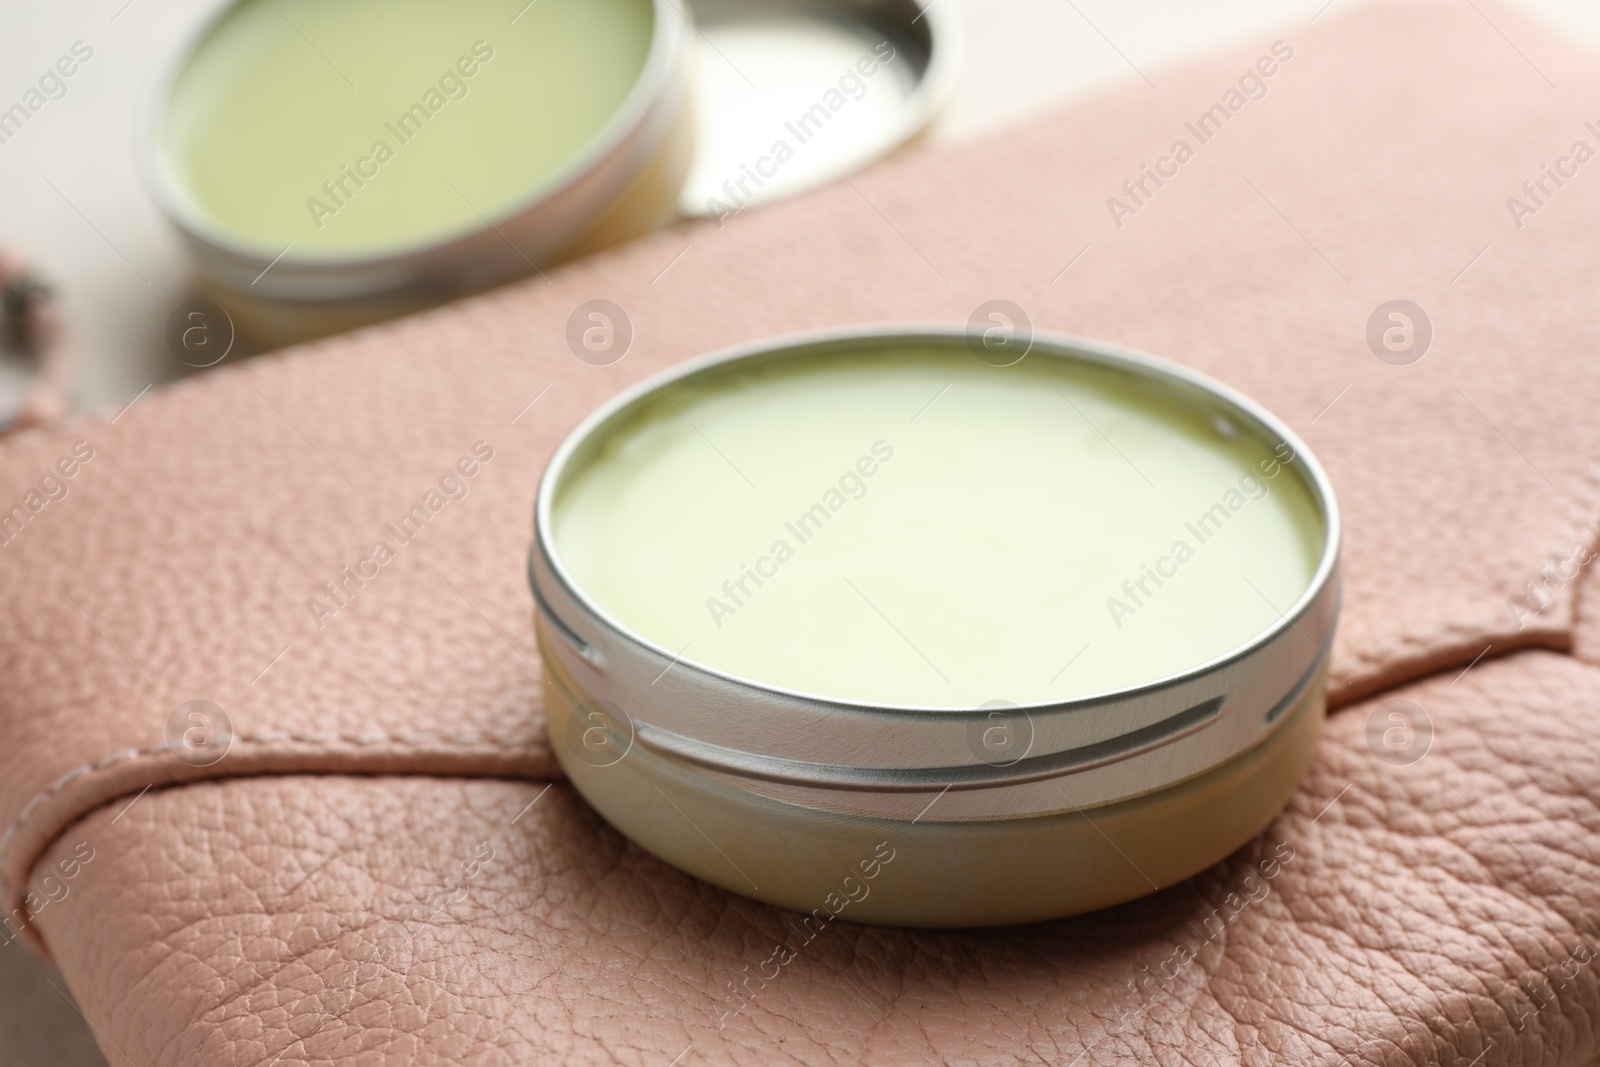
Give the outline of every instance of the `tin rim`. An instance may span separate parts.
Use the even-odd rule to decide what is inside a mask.
[[[146,187],[162,211],[191,240],[205,250],[250,263],[265,264],[271,261],[303,270],[332,272],[384,267],[452,249],[575,188],[611,155],[624,148],[630,137],[650,128],[653,109],[674,90],[683,51],[684,28],[692,16],[670,0],[651,0],[652,26],[650,46],[636,79],[616,111],[571,160],[508,204],[481,216],[485,226],[469,222],[426,239],[414,239],[377,252],[305,256],[283,255],[273,261],[274,250],[250,243],[211,219],[183,190],[163,142],[163,124],[176,82],[215,27],[244,0],[216,0],[166,52],[144,90],[135,125],[135,157]],[[573,227],[600,213],[606,205],[603,200]],[[628,169],[629,177],[644,165],[642,155]]]
[[[899,716],[966,715],[982,711],[982,707],[909,705],[849,700],[792,689],[725,671],[677,654],[629,628],[590,597],[567,570],[553,541],[553,501],[575,453],[612,419],[663,386],[748,361],[752,363],[798,355],[807,349],[860,342],[872,345],[967,342],[970,333],[962,326],[909,323],[889,323],[798,332],[725,348],[684,362],[627,388],[587,415],[556,448],[541,477],[533,512],[534,547],[565,594],[617,638],[647,652],[724,683],[783,698],[849,711]],[[1132,348],[1060,332],[1034,330],[1028,354],[1083,361],[1153,379],[1223,402],[1292,446],[1326,528],[1319,562],[1305,589],[1279,620],[1236,648],[1182,671],[1132,686],[1061,700],[1016,704],[1017,712],[1059,713],[1120,703],[1197,681],[1246,660],[1291,632],[1327,592],[1337,573],[1343,523],[1332,485],[1315,454],[1288,425],[1249,397],[1203,373]],[[530,569],[529,577],[536,603],[544,601]],[[1317,646],[1317,660],[1332,668],[1326,652]]]

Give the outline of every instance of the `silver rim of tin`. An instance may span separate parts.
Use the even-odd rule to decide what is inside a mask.
[[[208,218],[183,192],[166,153],[161,129],[172,90],[192,55],[218,23],[243,0],[217,0],[163,57],[144,91],[135,126],[135,156],[146,188],[191,248],[204,275],[226,287],[265,298],[320,303],[422,292],[467,292],[527,272],[529,263],[556,249],[600,215],[652,157],[687,105],[687,13],[672,0],[652,0],[652,39],[644,65],[620,107],[584,149],[556,173],[528,190],[522,199],[488,217],[488,226],[468,224],[456,231],[372,254],[300,256],[248,244]],[[521,239],[514,249],[495,227]]]
[[[1151,381],[1168,392],[1243,421],[1267,441],[1286,442],[1326,527],[1321,558],[1305,590],[1276,623],[1236,649],[1178,674],[1124,689],[1061,701],[996,709],[907,706],[852,702],[805,693],[734,675],[686,658],[630,630],[588,597],[563,566],[553,541],[551,509],[572,458],[613,419],[666,385],[742,362],[755,363],[864,345],[908,344],[947,348],[970,359],[969,332],[958,326],[888,325],[801,333],[739,346],[686,362],[627,389],[590,414],[561,443],[543,473],[535,505],[528,578],[548,639],[540,651],[565,680],[557,683],[577,710],[603,709],[585,725],[602,724],[623,753],[635,746],[772,798],[813,808],[894,818],[916,817],[937,793],[942,819],[1005,818],[1093,807],[1156,792],[1216,768],[1267,740],[1309,699],[1320,699],[1339,608],[1338,559],[1342,524],[1332,487],[1317,459],[1293,431],[1254,401],[1198,372],[1131,349],[1063,334],[1035,331],[1027,357],[1087,362]],[[972,731],[1000,725],[1026,740],[993,760],[973,747]],[[563,763],[574,756],[559,736],[551,739]]]

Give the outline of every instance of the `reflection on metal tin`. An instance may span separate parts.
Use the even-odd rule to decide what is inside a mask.
[[[867,165],[918,135],[948,98],[959,64],[959,36],[948,3],[922,5],[911,0],[693,0],[697,26],[694,105],[698,143],[681,198],[682,213],[724,219],[752,205],[774,200],[839,178]]]
[[[1072,914],[1137,897],[1187,877],[1241,846],[1281,809],[1307,768],[1323,717],[1323,689],[1338,606],[1339,513],[1328,480],[1301,440],[1258,404],[1192,371],[1111,345],[1037,332],[1022,359],[1000,365],[973,352],[970,328],[882,327],[785,338],[704,358],[643,383],[598,409],[556,451],[539,489],[530,562],[551,739],[574,785],[614,826],[670,862],[724,888],[805,912],[828,908],[840,878],[886,848],[896,857],[848,907],[854,920],[942,927],[1024,922]]]

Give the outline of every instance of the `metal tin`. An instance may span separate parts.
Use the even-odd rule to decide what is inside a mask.
[[[553,177],[528,189],[522,201],[462,233],[380,254],[303,256],[255,247],[214,223],[185,196],[163,149],[162,126],[176,81],[197,49],[234,4],[219,4],[167,57],[145,96],[135,145],[148,190],[180,232],[193,258],[201,289],[232,312],[242,337],[257,345],[282,344],[399,315],[530,273],[538,268],[648,233],[671,219],[694,144],[688,102],[691,54],[687,19],[673,0],[653,0],[653,36],[641,73],[619,109],[585,148]]]
[[[912,0],[692,0],[699,42],[694,105],[700,138],[679,206],[685,216],[723,216],[833,181],[871,163],[919,136],[948,100],[960,66],[961,37],[952,5],[944,3],[921,4]]]
[[[744,346],[688,363],[622,393],[583,421],[554,454],[539,486],[529,566],[553,747],[576,787],[614,826],[667,861],[729,890],[807,913],[826,906],[846,875],[862,886],[867,863],[883,873],[844,918],[905,925],[962,926],[1035,921],[1107,906],[1170,885],[1221,859],[1261,830],[1287,801],[1308,765],[1323,716],[1323,689],[1338,608],[1339,515],[1331,486],[1313,455],[1288,427],[1248,398],[1191,370],[1116,346],[1061,335],[1035,334],[1026,358],[1088,362],[1295,450],[1295,471],[1320,514],[1325,537],[1310,585],[1277,623],[1223,657],[1130,688],[1057,703],[952,709],[851,703],[819,698],[708,668],[631,632],[586,595],[564,568],[552,536],[552,505],[563,480],[607,432],[663,385],[785,359],[869,345],[915,345],[971,360],[974,338],[960,328],[921,326],[830,331]],[[1000,729],[1009,740],[996,756],[973,742],[975,733]],[[895,856],[885,873],[880,846]]]

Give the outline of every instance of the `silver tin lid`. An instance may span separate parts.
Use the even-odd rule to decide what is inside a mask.
[[[681,657],[623,626],[582,590],[562,563],[551,535],[554,498],[581,449],[664,385],[754,362],[874,345],[917,345],[971,360],[973,339],[958,326],[889,326],[809,333],[731,349],[687,363],[627,390],[587,417],[558,448],[543,475],[535,507],[529,577],[538,611],[556,639],[540,643],[553,674],[570,682],[573,703],[603,706],[618,752],[635,745],[789,803],[832,811],[912,819],[939,793],[942,819],[1007,818],[1097,806],[1156,792],[1219,766],[1269,739],[1306,695],[1323,683],[1338,612],[1340,519],[1331,484],[1310,451],[1282,421],[1242,395],[1192,370],[1120,347],[1063,335],[1035,334],[1026,358],[1080,361],[1123,372],[1294,450],[1296,471],[1321,515],[1326,534],[1311,582],[1274,625],[1223,656],[1143,685],[1059,702],[954,709],[858,703],[823,698],[739,677]]]
[[[722,217],[833,181],[873,162],[919,135],[948,99],[960,65],[960,32],[949,2],[922,4],[909,0],[689,0],[695,19],[694,101],[697,147],[679,202],[683,214]]]

